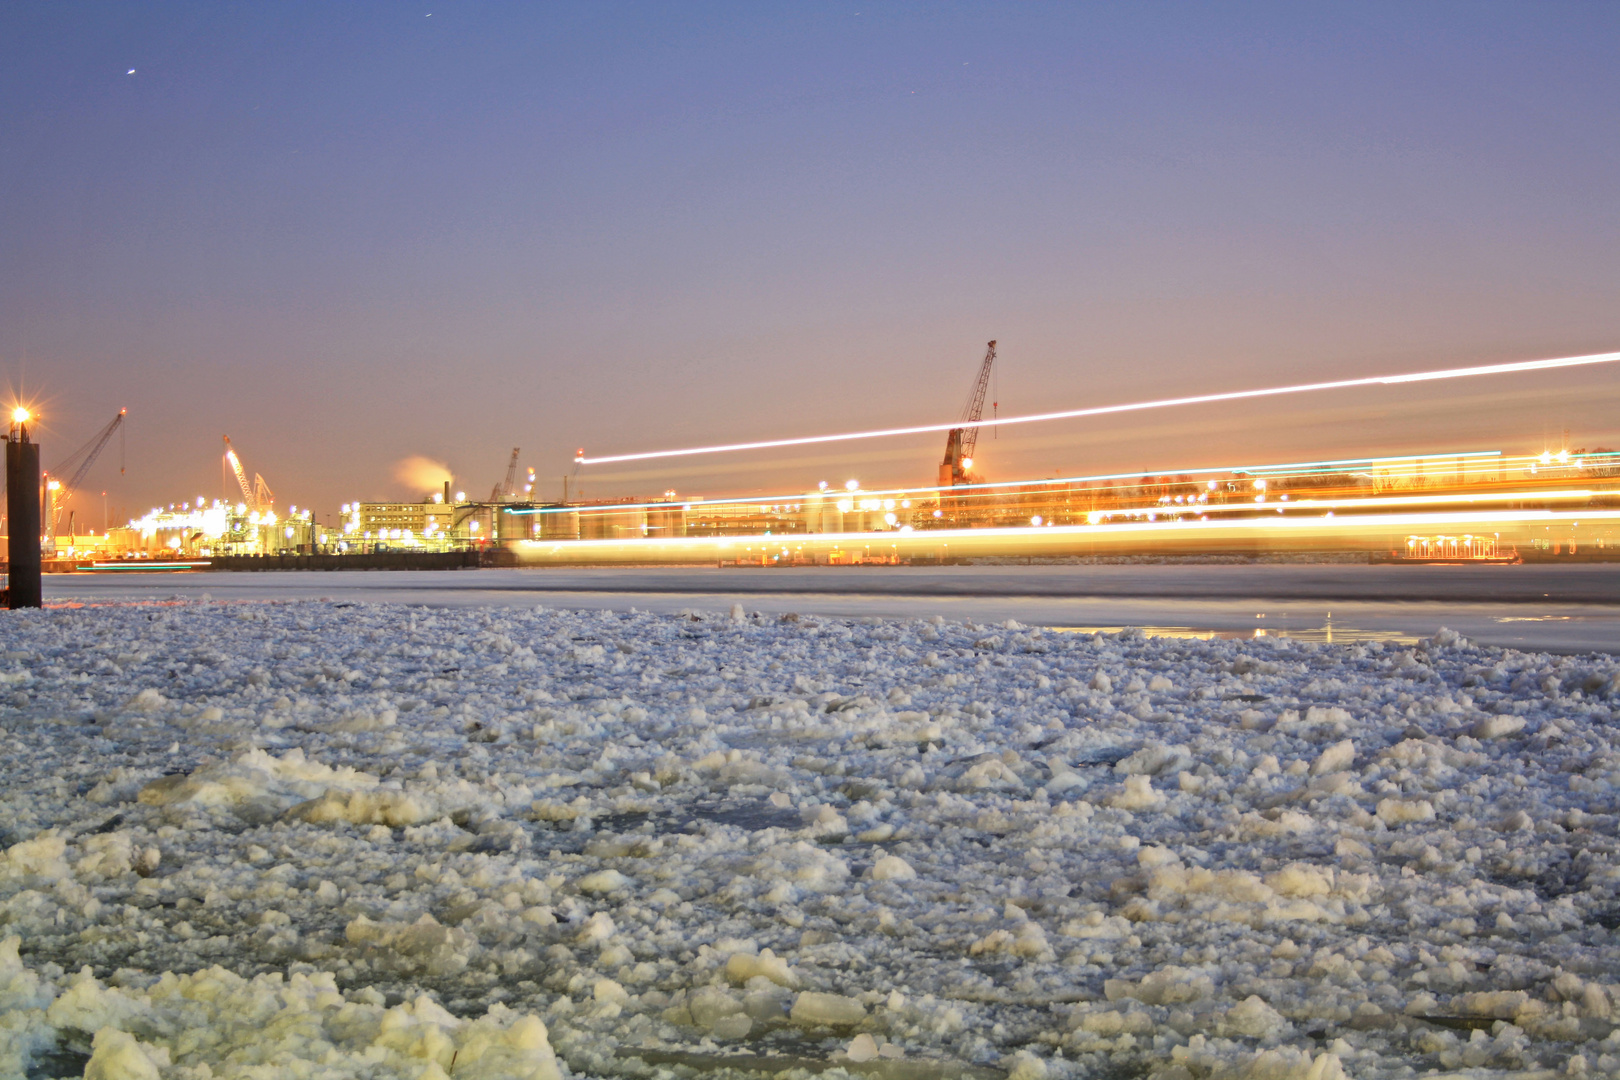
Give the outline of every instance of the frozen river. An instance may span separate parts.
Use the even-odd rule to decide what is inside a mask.
[[[1140,626],[1159,633],[1234,636],[1278,635],[1332,641],[1416,639],[1446,627],[1486,644],[1564,653],[1615,650],[1620,641],[1620,569],[1605,565],[1380,566],[1323,564],[1173,565],[742,568],[527,569],[429,572],[305,572],[79,575],[49,576],[44,589],[48,602],[117,602],[208,595],[217,600],[339,599],[449,607],[494,605],[628,611],[728,610],[733,603],[771,614],[794,612],[834,616],[970,618],[982,622],[1015,619],[1030,625],[1089,629]]]
[[[1514,652],[1436,632],[1416,642],[1338,641],[1346,622],[1368,635],[1448,622],[1478,634],[1602,629],[1614,608],[1607,574],[1269,566],[732,572],[258,574],[52,579],[53,609],[0,619],[0,1077],[124,1080],[658,1080],[786,1075],[873,1080],[1620,1080],[1620,751],[1620,656]],[[1056,632],[998,614],[1072,626],[1115,621],[1232,624],[1243,641]],[[1254,634],[1246,619],[1311,626],[1332,609],[1336,644]],[[841,609],[934,618],[838,619],[815,613]],[[1576,608],[1587,621],[1508,623]]]

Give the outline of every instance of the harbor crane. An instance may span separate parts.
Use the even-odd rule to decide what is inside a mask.
[[[972,466],[983,406],[989,386],[992,368],[996,357],[996,341],[992,340],[989,344],[976,380],[960,419],[962,426],[949,429],[944,457],[939,467],[938,483],[941,488],[968,483],[968,473]]]
[[[504,481],[497,484],[492,491],[489,502],[510,502],[515,495],[520,448],[514,447],[511,453],[510,459]]]
[[[115,433],[120,434],[120,474],[125,473],[123,427],[128,409],[121,409],[114,419],[82,446],[47,473],[47,477],[58,477],[68,474],[68,480],[59,481],[61,485],[54,501],[54,509],[51,530],[53,532],[66,502],[81,485],[92,466]]]
[[[243,466],[227,434],[224,438],[225,452],[225,462],[234,475],[243,495],[244,504],[252,511],[261,513],[269,509],[273,503],[274,497],[260,473],[254,473],[253,485],[249,485]]]

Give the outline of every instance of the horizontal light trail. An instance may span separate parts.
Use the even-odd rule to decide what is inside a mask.
[[[1620,488],[1610,489],[1543,489],[1500,492],[1462,493],[1456,494],[1347,497],[1325,499],[1305,498],[1259,502],[1233,502],[1214,504],[1167,504],[1155,503],[1097,511],[1105,517],[1135,516],[1154,514],[1165,517],[1216,514],[1257,516],[1311,510],[1332,511],[1367,507],[1386,508],[1405,506],[1456,506],[1475,503],[1583,501],[1598,497],[1620,497]]]
[[[1586,501],[1599,497],[1620,497],[1620,487],[1609,489],[1537,489],[1496,492],[1292,499],[1288,501],[1164,504],[1158,502],[1093,511],[1071,511],[1076,514],[1097,513],[1099,520],[1082,524],[1029,526],[986,526],[966,530],[934,529],[903,531],[897,528],[854,533],[767,533],[663,538],[649,537],[594,541],[523,540],[535,544],[584,542],[597,543],[625,543],[726,542],[758,539],[775,543],[818,541],[825,537],[862,537],[893,542],[897,538],[910,541],[960,532],[975,536],[1017,534],[1022,528],[1045,535],[1066,530],[1149,524],[1159,526],[1221,522],[1266,527],[1327,522],[1352,524],[1388,518],[1390,513],[1404,507],[1435,507],[1431,514],[1469,517],[1499,514],[1539,516],[1566,514],[1594,519],[1620,515],[1620,511],[1562,511],[1545,509],[1464,511],[1439,507],[1460,507],[1478,503]],[[1356,514],[1340,519],[1333,517],[1334,511],[1382,511]],[[676,504],[653,504],[670,510]],[[1040,504],[1030,504],[1032,509],[1044,509]]]
[[[598,456],[578,455],[575,460],[581,464],[592,465],[788,447],[948,431],[958,428],[1021,424],[1088,417],[1181,406],[1382,385],[1395,385],[1502,374],[1519,373],[1618,362],[1620,351],[1585,356],[1502,363],[1387,376],[1370,377],[1191,396],[969,422],[963,421],[864,431],[728,444],[702,447]]]
[[[1236,474],[1245,473],[1255,474],[1295,470],[1307,468],[1319,473],[1352,471],[1357,466],[1363,466],[1409,462],[1413,463],[1454,461],[1463,460],[1470,466],[1485,464],[1481,459],[1502,459],[1502,451],[1474,451],[1470,452],[1395,456],[1376,458],[1346,459],[1331,461],[1249,466],[1228,470]]]
[[[514,517],[568,513],[599,513],[625,510],[689,508],[726,505],[760,505],[803,502],[807,498],[819,496],[836,500],[841,497],[926,496],[948,491],[954,495],[971,492],[975,498],[989,495],[1000,489],[1140,479],[1145,473],[1137,472],[1031,479],[974,484],[877,489],[859,489],[855,492],[831,487],[823,491],[761,496],[745,496],[667,501],[521,508],[501,511]],[[1470,466],[1504,461],[1500,450],[1341,459],[1264,465],[1167,469],[1150,475],[1159,476],[1262,475],[1273,480],[1278,470],[1342,471],[1358,465],[1371,466],[1401,463],[1464,461]],[[1538,460],[1527,456],[1525,462]]]
[[[1419,506],[1447,507],[1520,502],[1549,503],[1620,497],[1620,486],[1604,489],[1579,489],[1547,488],[1505,491],[1482,491],[1446,494],[1414,494],[1322,497],[1292,495],[1287,499],[1269,497],[1263,502],[1240,498],[1231,501],[1168,503],[1157,501],[1099,509],[1054,509],[1052,513],[1095,514],[1102,520],[1141,519],[1151,515],[1168,520],[1193,520],[1209,515],[1271,519],[1275,514],[1310,517],[1310,512],[1360,511]],[[1024,508],[1048,513],[1041,502],[1029,502]]]
[[[728,550],[753,546],[771,550],[835,546],[890,547],[919,552],[956,542],[987,546],[1003,538],[1064,537],[1075,541],[1134,533],[1253,532],[1283,535],[1314,531],[1341,534],[1366,533],[1388,528],[1481,526],[1488,525],[1576,525],[1582,523],[1620,523],[1620,510],[1508,510],[1459,512],[1394,513],[1328,517],[1321,515],[1230,517],[1209,520],[1187,519],[1051,526],[1030,526],[890,532],[740,535],[721,537],[653,537],[577,540],[521,540],[518,549],[536,552],[601,551],[619,547],[632,553],[665,550]]]

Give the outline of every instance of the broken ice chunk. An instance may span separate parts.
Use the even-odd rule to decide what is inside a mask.
[[[602,894],[614,892],[633,884],[633,880],[615,869],[605,869],[584,876],[577,881],[576,886],[581,892],[589,894]]]
[[[1501,714],[1484,717],[1471,726],[1470,733],[1474,738],[1485,741],[1501,738],[1520,732],[1526,725],[1524,717],[1508,714]]]
[[[803,1026],[846,1026],[858,1023],[866,1017],[866,1007],[855,999],[838,994],[812,991],[806,991],[799,994],[794,1003],[790,1015],[794,1022]]]
[[[1184,771],[1190,767],[1192,760],[1190,752],[1183,746],[1166,746],[1154,744],[1145,747],[1118,761],[1113,768],[1118,773],[1128,775],[1157,775]]]
[[[1355,748],[1352,740],[1346,739],[1332,745],[1323,750],[1311,767],[1309,772],[1313,776],[1321,776],[1342,771],[1349,768],[1353,764],[1355,757]]]
[[[1162,805],[1165,800],[1163,796],[1151,788],[1151,776],[1144,774],[1126,776],[1124,784],[1124,789],[1121,793],[1111,796],[1107,801],[1108,805],[1115,808],[1131,810],[1148,809]]]
[[[1068,763],[1054,754],[1048,758],[1048,767],[1052,776],[1045,786],[1050,794],[1057,795],[1074,789],[1085,787],[1090,783],[1085,777],[1075,771]]]
[[[903,858],[893,855],[885,855],[875,861],[869,872],[869,876],[874,880],[911,880],[917,877],[915,869]]]
[[[728,959],[725,969],[726,976],[733,984],[742,985],[757,976],[761,976],[783,987],[796,988],[800,981],[785,959],[777,956],[769,949],[765,949],[758,956],[745,953],[734,954]]]
[[[1430,800],[1421,798],[1409,799],[1386,798],[1377,803],[1376,815],[1387,825],[1434,820],[1435,815],[1434,808]]]
[[[870,1061],[878,1057],[879,1050],[876,1041],[870,1033],[862,1033],[853,1039],[844,1052],[849,1062],[862,1063]]]

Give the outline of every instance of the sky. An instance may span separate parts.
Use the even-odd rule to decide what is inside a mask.
[[[398,467],[413,456],[449,465],[456,486],[481,497],[501,478],[513,446],[551,499],[569,474],[587,495],[788,492],[856,477],[868,486],[932,481],[944,439],[930,437],[634,466],[573,466],[578,447],[602,454],[954,419],[990,338],[999,341],[992,398],[1001,414],[1620,349],[1620,5],[1555,3],[877,4],[11,3],[0,7],[0,378],[40,408],[47,467],[129,408],[125,473],[110,450],[85,482],[128,516],[181,498],[222,494],[222,435],[287,503],[332,515],[347,500],[421,496]],[[978,467],[991,479],[1422,451],[1542,449],[1547,443],[1620,446],[1620,366],[1008,428],[982,435]]]

